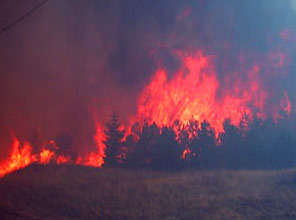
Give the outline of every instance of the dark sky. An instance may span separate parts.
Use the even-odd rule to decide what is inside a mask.
[[[36,133],[46,138],[53,138],[60,133],[67,133],[74,137],[77,146],[89,146],[93,144],[94,124],[93,114],[101,121],[105,121],[112,109],[117,109],[123,121],[136,112],[136,101],[139,94],[147,83],[160,61],[169,70],[169,74],[173,74],[181,64],[173,51],[178,50],[192,52],[199,49],[210,55],[215,55],[218,77],[221,83],[221,93],[235,82],[225,84],[225,75],[234,74],[233,78],[244,77],[244,71],[238,58],[242,53],[245,57],[244,66],[256,60],[265,60],[266,54],[280,51],[290,56],[290,66],[285,76],[269,77],[269,63],[264,71],[264,86],[270,88],[271,93],[281,96],[286,89],[292,102],[296,99],[294,87],[296,77],[293,73],[296,32],[296,0],[250,0],[246,1],[228,0],[193,0],[189,1],[167,0],[51,0],[37,11],[4,33],[0,37],[0,143],[4,143],[0,148],[5,148],[9,131],[13,130],[19,138],[24,140]],[[29,10],[42,0],[0,0],[0,29]],[[286,41],[279,35],[283,31],[288,34]],[[275,96],[269,103],[277,102],[279,98]]]

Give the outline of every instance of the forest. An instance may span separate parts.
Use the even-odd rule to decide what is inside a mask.
[[[190,169],[282,169],[292,167],[296,165],[296,145],[295,126],[293,126],[295,120],[284,112],[280,112],[276,118],[267,118],[253,117],[252,119],[246,114],[239,125],[235,126],[230,119],[226,119],[223,124],[223,132],[217,134],[211,126],[210,122],[205,121],[199,122],[195,120],[191,120],[185,125],[177,121],[170,127],[165,126],[161,127],[154,123],[142,122],[144,123],[134,123],[130,132],[125,131],[120,124],[117,113],[114,112],[111,116],[109,121],[106,125],[105,133],[106,137],[104,143],[106,147],[105,151],[104,166],[111,167],[123,167],[133,169],[169,170]]]

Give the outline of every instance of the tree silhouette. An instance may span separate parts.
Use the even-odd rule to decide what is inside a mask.
[[[291,167],[296,165],[296,119],[283,113],[279,113],[276,120],[271,117],[263,119],[255,115],[251,116],[245,115],[238,126],[232,124],[231,119],[226,119],[223,124],[224,131],[219,134],[218,138],[209,122],[205,121],[201,123],[193,119],[186,124],[183,124],[177,121],[170,127],[160,127],[155,123],[140,123],[136,122],[131,128],[130,134],[126,137],[124,143],[122,140],[124,133],[120,128],[117,115],[113,113],[105,131],[107,138],[105,142],[106,148],[105,166],[124,166],[135,169],[175,170],[181,168],[191,168],[214,169],[218,168],[241,169],[274,169]],[[65,138],[61,138],[61,143],[66,143]],[[186,149],[186,156],[182,155]]]
[[[243,142],[242,135],[239,128],[237,126],[233,125],[230,119],[226,119],[223,124],[223,128],[224,130],[219,136],[221,152],[223,162],[222,162],[224,167],[231,168],[237,168],[242,167],[242,162],[244,158],[245,155],[243,151],[242,146]]]
[[[183,167],[188,168],[193,168],[196,164],[198,160],[200,155],[200,151],[199,146],[197,135],[199,127],[199,122],[193,119],[189,121],[185,124],[183,124],[177,121],[175,122],[178,126],[177,130],[178,136],[178,142],[180,146],[182,149],[182,163]],[[183,154],[186,150],[187,153]]]
[[[144,123],[141,127],[138,123],[133,126],[134,134],[135,135],[137,140],[134,144],[134,148],[130,154],[127,158],[127,166],[131,168],[141,169],[150,167],[151,163],[151,153],[152,147],[155,143],[156,140],[160,133],[160,130],[158,126],[154,123],[150,125],[146,122],[144,122]]]
[[[199,146],[201,154],[200,160],[198,164],[199,164],[201,168],[216,168],[219,166],[218,149],[216,145],[216,140],[215,133],[209,122],[205,121],[203,121],[200,128],[198,131],[197,139],[198,137]]]
[[[181,168],[182,149],[179,145],[176,139],[176,135],[173,129],[168,127],[163,127],[161,130],[161,134],[158,135],[153,145],[152,144],[151,155],[151,167],[152,169],[161,170],[176,170],[180,168]]]
[[[120,129],[120,125],[118,121],[118,116],[116,112],[113,112],[110,120],[106,125],[105,136],[106,134],[106,139],[103,143],[106,145],[104,163],[105,166],[116,167],[120,165],[119,160],[120,151],[123,144],[122,140],[124,136],[125,131]]]

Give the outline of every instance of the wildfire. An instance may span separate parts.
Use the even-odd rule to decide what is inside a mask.
[[[2,164],[0,166],[0,177],[5,175],[5,174],[24,167],[30,164],[32,160],[35,160],[35,157],[32,157],[31,152],[32,147],[28,144],[25,144],[21,149],[19,140],[15,137],[13,137],[12,150],[9,159]]]
[[[184,125],[192,120],[201,121],[207,120],[213,128],[217,136],[223,131],[223,123],[226,119],[230,119],[234,125],[238,125],[246,114],[252,119],[253,113],[262,118],[266,117],[266,113],[264,109],[266,100],[270,94],[262,87],[260,72],[263,67],[258,64],[254,64],[244,70],[247,73],[244,79],[239,78],[235,79],[235,85],[230,88],[224,90],[218,78],[217,70],[213,62],[214,56],[206,56],[202,51],[198,51],[191,55],[178,54],[182,63],[181,67],[173,74],[164,68],[160,68],[156,71],[149,84],[145,87],[138,100],[138,108],[136,116],[131,119],[131,122],[142,122],[147,121],[151,123],[155,122],[158,126],[173,126],[176,119]],[[97,121],[96,126],[96,133],[94,137],[97,147],[96,152],[90,152],[84,156],[80,156],[74,161],[69,155],[58,155],[58,147],[53,140],[48,141],[42,147],[39,153],[32,153],[32,146],[28,143],[21,143],[14,135],[11,147],[11,153],[8,159],[0,165],[0,177],[15,170],[25,167],[32,163],[36,162],[42,164],[47,164],[53,162],[58,164],[67,163],[74,163],[88,166],[101,167],[104,163],[104,156],[105,146],[103,143],[105,136],[102,126]],[[280,117],[277,113],[282,110],[289,114],[291,113],[291,103],[287,91],[285,91],[281,100],[276,109],[272,109],[275,118]],[[285,63],[285,56],[281,55],[277,61],[275,68],[281,68]],[[234,79],[225,77],[224,82],[226,85]],[[182,157],[184,160],[189,152],[189,150],[184,150]],[[129,133],[131,126],[127,126],[125,130]],[[271,56],[274,63],[275,57]]]
[[[33,163],[47,164],[51,162],[56,162],[54,163],[61,164],[68,163],[72,162],[70,156],[63,155],[59,155],[55,152],[58,148],[53,140],[46,142],[55,148],[51,150],[44,147],[39,153],[33,154],[32,151],[32,146],[28,143],[21,144],[19,140],[13,135],[12,136],[13,141],[11,147],[12,150],[8,159],[1,164],[0,165],[0,177],[19,169],[23,168]],[[97,125],[97,131],[95,137],[94,136],[97,146],[97,152],[91,152],[85,158],[79,157],[74,163],[88,166],[101,167],[104,162],[104,154],[105,146],[103,143],[105,136],[102,128],[98,122]]]
[[[88,158],[88,161],[84,164],[86,165],[98,167],[102,166],[104,162],[105,150],[105,146],[103,143],[104,138],[105,140],[105,135],[103,129],[99,123],[96,123],[96,132],[95,139],[97,146],[97,154],[91,153]]]
[[[181,56],[183,66],[175,73],[171,79],[168,78],[168,71],[160,67],[152,78],[150,84],[146,87],[139,100],[139,104],[137,116],[137,120],[141,121],[146,120],[150,122],[154,122],[161,126],[165,125],[171,127],[176,119],[185,124],[192,119],[199,121],[207,120],[214,129],[217,134],[223,131],[223,123],[225,119],[230,119],[234,125],[238,125],[245,114],[252,117],[255,108],[258,116],[265,118],[264,105],[267,94],[260,84],[260,65],[254,65],[247,70],[247,78],[243,80],[238,78],[236,81],[236,86],[228,91],[224,91],[223,96],[218,96],[221,86],[217,77],[217,73],[211,57],[205,55],[200,51],[192,55]],[[288,112],[290,112],[291,104],[289,104],[287,93],[283,102],[288,103],[284,108]],[[226,84],[228,79],[226,78]]]
[[[40,162],[41,164],[45,164],[49,163],[51,159],[54,154],[55,153],[47,149],[44,149],[44,150],[40,152]]]
[[[284,96],[282,100],[281,101],[281,106],[284,111],[289,115],[291,112],[291,102],[286,91],[284,92]]]

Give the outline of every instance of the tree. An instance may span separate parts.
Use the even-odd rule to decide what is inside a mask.
[[[192,156],[191,160],[193,164],[193,166],[195,166],[203,168],[216,168],[218,164],[217,150],[216,143],[215,133],[209,122],[205,121],[203,121],[200,126],[195,136],[193,136],[190,145],[190,149]]]
[[[104,164],[105,166],[116,167],[120,165],[119,161],[119,157],[121,149],[123,145],[123,141],[122,140],[124,136],[124,130],[120,129],[120,125],[118,121],[118,116],[116,112],[113,112],[110,120],[106,125],[107,129],[105,131],[106,139],[104,143],[106,147],[105,152]]]
[[[173,129],[168,127],[163,127],[160,134],[156,137],[156,141],[155,142],[152,146],[151,153],[151,167],[152,169],[161,170],[176,170],[180,168],[181,166],[182,149],[179,145],[177,140],[176,139],[176,135]]]
[[[242,167],[242,163],[244,160],[245,155],[243,145],[243,140],[242,135],[238,127],[232,124],[231,120],[230,119],[226,119],[223,124],[223,128],[224,130],[219,136],[221,151],[222,157],[224,161],[223,160],[223,165],[229,168],[233,169],[237,169]]]
[[[177,133],[179,146],[182,148],[182,166],[185,168],[192,168],[195,166],[194,162],[198,161],[199,155],[199,151],[198,146],[197,135],[199,128],[199,122],[193,119],[189,121],[185,124],[183,124],[178,121],[175,122],[175,123],[177,127]],[[192,152],[192,151],[194,147],[194,152]]]
[[[146,168],[150,167],[151,163],[152,152],[152,147],[155,143],[157,138],[160,134],[160,130],[158,126],[154,123],[150,125],[146,122],[145,121],[143,125],[142,126],[138,124],[134,125],[133,128],[134,134],[136,137],[137,141],[135,141],[134,146],[132,152],[128,155],[127,160],[127,166],[131,168],[140,169]]]

